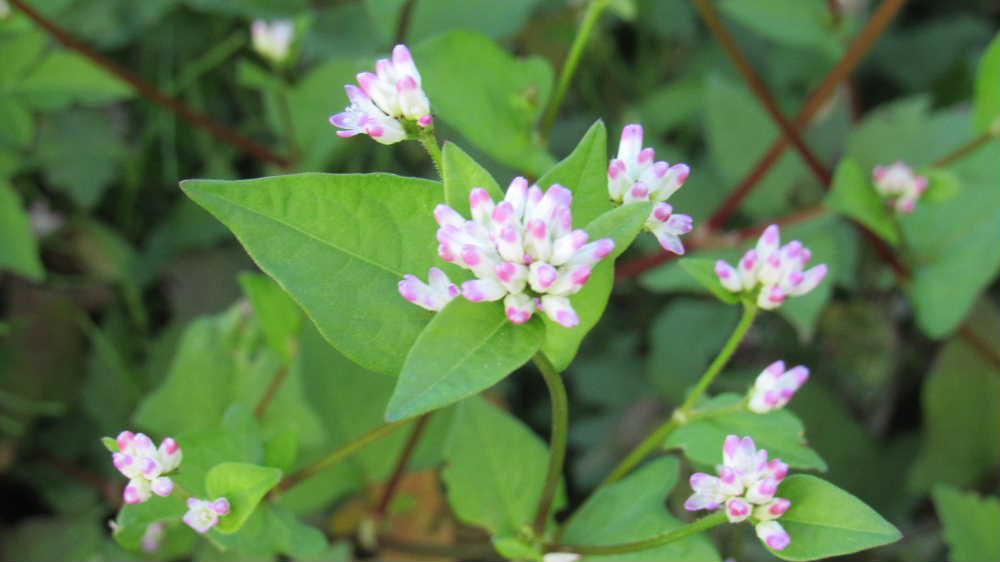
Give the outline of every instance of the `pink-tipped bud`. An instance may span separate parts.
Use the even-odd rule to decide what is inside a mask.
[[[215,500],[212,504],[212,510],[221,516],[227,515],[230,511],[231,507],[229,501],[225,498],[220,498]]]

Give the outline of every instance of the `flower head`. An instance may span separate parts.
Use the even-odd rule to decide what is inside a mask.
[[[914,211],[916,204],[928,187],[928,179],[923,176],[916,175],[910,167],[900,160],[888,166],[876,166],[873,170],[873,178],[876,190],[881,196],[891,202],[897,212],[906,214]]]
[[[265,58],[275,64],[280,64],[286,60],[289,54],[295,31],[294,23],[289,20],[277,20],[269,22],[257,18],[251,25],[252,44],[255,51]]]
[[[432,122],[429,101],[421,85],[421,78],[408,47],[401,44],[394,47],[391,59],[381,59],[376,62],[376,73],[362,72],[356,76],[360,88],[350,85],[344,86],[351,104],[341,113],[331,116],[330,123],[341,129],[337,134],[343,138],[365,133],[382,144],[393,144],[408,138],[407,130],[414,126],[427,128]]]
[[[671,166],[665,161],[654,162],[655,154],[653,148],[642,148],[643,130],[641,125],[631,124],[623,129],[617,157],[610,162],[608,172],[608,187],[610,199],[617,204],[651,201],[655,204],[645,224],[645,228],[653,234],[664,249],[677,254],[684,254],[684,247],[679,238],[693,229],[693,219],[688,215],[674,214],[672,206],[665,201],[682,186],[690,173],[690,167],[681,163]]]
[[[759,374],[749,394],[749,409],[756,413],[761,414],[785,407],[795,393],[809,379],[809,370],[804,366],[797,366],[785,371],[785,363],[779,360],[771,364]]]
[[[116,439],[118,451],[113,453],[112,457],[114,465],[123,475],[130,479],[123,492],[124,501],[128,504],[142,503],[148,500],[153,493],[163,497],[169,496],[173,489],[173,481],[165,475],[173,471],[181,464],[182,452],[174,438],[165,438],[157,449],[149,437],[141,433],[136,434],[130,431],[122,431]]]
[[[813,290],[827,276],[828,268],[824,263],[804,270],[811,258],[811,251],[798,241],[793,241],[783,246],[780,245],[780,228],[776,225],[770,225],[764,231],[755,248],[745,253],[735,268],[722,260],[716,262],[715,272],[722,285],[731,292],[755,297],[758,307],[769,311],[777,308],[790,296],[801,296]]]
[[[219,498],[212,501],[192,497],[187,500],[188,510],[182,518],[183,522],[200,534],[205,533],[218,524],[219,518],[226,515],[230,512],[230,506],[229,501],[225,498]]]
[[[694,492],[683,505],[688,511],[715,510],[724,505],[726,517],[732,524],[750,520],[755,524],[758,536],[772,549],[781,550],[788,546],[790,539],[788,535],[776,520],[788,510],[791,504],[789,500],[775,496],[780,483],[787,476],[788,466],[777,458],[769,460],[766,450],[758,450],[752,438],[728,435],[723,444],[723,464],[717,466],[718,476],[701,473],[692,474],[690,484]]]
[[[505,315],[516,324],[527,322],[538,309],[566,328],[578,325],[579,319],[569,300],[570,296],[578,292],[588,281],[594,266],[613,252],[614,242],[607,238],[588,243],[589,236],[584,230],[572,230],[571,191],[556,184],[544,191],[519,177],[512,181],[503,200],[496,203],[484,188],[474,188],[470,193],[471,221],[447,205],[439,205],[433,212],[439,227],[437,234],[440,258],[473,272],[476,278],[462,284],[462,296],[473,302],[504,300]],[[455,294],[443,272],[435,292],[433,277],[430,286],[425,286],[412,276],[407,276],[399,285],[404,298],[430,309]],[[433,306],[424,306],[420,301],[426,297]]]

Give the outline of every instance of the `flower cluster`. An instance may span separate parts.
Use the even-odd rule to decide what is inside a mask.
[[[288,58],[295,31],[294,23],[289,20],[278,20],[271,22],[258,19],[253,22],[251,26],[252,45],[254,50],[266,59],[275,64],[281,64]]]
[[[116,438],[117,451],[112,456],[114,466],[125,476],[130,479],[122,494],[126,504],[137,504],[147,501],[153,492],[162,497],[170,496],[174,486],[173,481],[165,475],[173,471],[181,464],[182,452],[177,442],[172,437],[165,438],[157,449],[149,437],[141,433],[136,434],[130,431],[123,431]]]
[[[577,326],[579,319],[568,298],[582,289],[589,279],[594,266],[613,252],[614,242],[609,238],[588,243],[589,235],[583,229],[572,230],[572,193],[562,186],[554,185],[544,192],[520,176],[512,181],[503,200],[497,204],[484,188],[474,188],[470,193],[471,220],[467,220],[451,207],[441,204],[433,212],[440,227],[437,233],[440,257],[474,273],[477,279],[464,282],[460,293],[467,299],[474,302],[503,300],[507,317],[516,324],[527,322],[537,310],[542,310],[552,320],[566,327]],[[432,269],[428,285],[409,275],[400,282],[399,289],[403,297],[429,310],[439,310],[460,292],[439,269]]]
[[[202,535],[218,524],[220,517],[227,515],[230,511],[230,502],[225,498],[218,498],[212,501],[192,497],[187,500],[188,510],[182,518],[183,522]]]
[[[703,473],[694,473],[689,480],[694,493],[685,501],[684,508],[690,511],[714,510],[723,505],[729,522],[736,523],[749,519],[755,524],[756,535],[769,547],[775,550],[782,550],[790,544],[790,537],[777,521],[789,508],[791,504],[787,499],[775,497],[780,483],[787,475],[789,466],[776,458],[768,460],[767,450],[758,450],[752,438],[728,435],[723,444],[723,464],[717,467],[718,477]]]
[[[873,170],[873,178],[876,190],[882,197],[890,201],[897,212],[906,214],[914,211],[916,204],[928,187],[928,179],[923,176],[916,175],[912,169],[900,160],[888,166],[876,166]]]
[[[376,73],[364,72],[356,75],[360,88],[352,85],[344,86],[351,104],[343,112],[331,116],[330,123],[341,129],[337,134],[342,137],[349,137],[359,134],[366,134],[378,142],[388,145],[407,139],[414,123],[419,127],[428,127],[432,122],[429,101],[421,85],[421,78],[408,47],[401,44],[394,47],[391,60],[382,58],[376,62]]]
[[[798,390],[809,378],[809,369],[800,365],[786,371],[784,362],[779,360],[766,367],[757,378],[748,395],[748,406],[751,411],[761,414],[784,407]]]
[[[693,229],[693,219],[687,215],[673,213],[673,207],[665,201],[683,185],[690,173],[690,168],[682,163],[671,166],[665,161],[654,162],[655,154],[653,148],[642,148],[643,130],[641,124],[626,125],[622,132],[617,157],[610,162],[608,172],[608,187],[610,199],[617,204],[625,204],[648,201],[655,204],[644,226],[651,232],[665,250],[678,254],[684,254],[684,247],[679,237]]]
[[[756,297],[757,306],[766,310],[772,310],[778,307],[790,296],[801,296],[813,290],[826,276],[828,269],[824,263],[807,270],[803,270],[811,258],[811,251],[798,241],[793,241],[783,246],[780,245],[780,231],[778,225],[770,225],[764,231],[755,248],[745,252],[736,269],[723,260],[717,261],[715,269],[716,274],[722,285],[731,292]]]

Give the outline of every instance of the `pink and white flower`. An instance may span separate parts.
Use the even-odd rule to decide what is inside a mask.
[[[770,225],[763,232],[755,248],[746,252],[735,268],[723,260],[716,261],[715,272],[722,285],[732,293],[743,294],[756,299],[757,306],[766,310],[776,309],[791,296],[801,296],[813,290],[827,276],[828,268],[824,263],[804,270],[811,258],[811,251],[798,241],[793,241],[783,246],[780,245],[780,228],[776,225]]]
[[[290,20],[277,20],[270,22],[257,18],[251,25],[251,36],[253,49],[262,56],[275,64],[280,64],[286,60],[289,54],[295,31],[294,23]]]
[[[733,524],[748,520],[755,524],[758,536],[773,550],[782,550],[790,544],[790,537],[775,520],[782,516],[792,504],[788,499],[775,497],[780,483],[787,476],[788,466],[777,458],[769,460],[766,450],[758,450],[752,438],[728,435],[723,443],[723,464],[717,466],[717,476],[697,472],[691,476],[690,483],[694,493],[685,501],[684,508],[690,511],[714,510],[724,507],[727,519]]]
[[[748,400],[748,408],[755,413],[762,414],[784,407],[798,390],[809,379],[809,369],[801,365],[785,370],[785,363],[779,360],[771,364],[760,373],[749,393]]]
[[[916,175],[910,167],[900,160],[890,165],[874,167],[872,174],[876,190],[882,197],[890,202],[897,212],[905,214],[913,212],[919,199],[928,188],[928,179],[924,176]]]
[[[517,325],[526,322],[540,309],[552,320],[566,327],[573,327],[580,322],[568,298],[580,291],[589,279],[594,266],[613,252],[614,242],[609,238],[588,243],[589,236],[585,231],[572,228],[572,192],[556,184],[544,191],[519,177],[512,181],[503,200],[496,203],[484,188],[474,188],[470,193],[471,219],[467,219],[447,205],[440,205],[433,211],[440,228],[437,232],[439,257],[473,273],[476,279],[462,283],[462,294],[468,301],[477,302],[503,300],[506,316]],[[411,276],[401,282],[401,294],[405,286],[412,303],[419,295]]]
[[[218,498],[211,501],[192,497],[187,500],[188,510],[182,518],[183,522],[200,534],[204,534],[217,525],[220,517],[229,514],[231,508],[229,501],[225,498]]]
[[[401,44],[394,47],[391,59],[381,59],[376,62],[375,73],[363,72],[356,75],[360,89],[352,85],[345,86],[351,105],[343,112],[330,117],[330,123],[341,129],[337,134],[342,137],[349,137],[358,134],[366,134],[382,144],[393,144],[409,137],[408,131],[417,127],[429,127],[432,122],[429,101],[421,85],[421,77],[408,48]]]
[[[689,215],[674,214],[672,206],[665,202],[683,185],[690,173],[690,168],[682,163],[671,166],[665,161],[654,162],[654,148],[642,148],[643,130],[640,124],[630,124],[623,129],[617,157],[610,162],[608,172],[608,187],[610,199],[617,204],[627,204],[652,200],[655,204],[645,224],[645,228],[653,234],[664,249],[677,254],[684,254],[684,247],[680,240],[680,236],[692,231],[693,221]]]
[[[406,275],[403,280],[399,282],[399,292],[407,300],[430,311],[439,311],[452,300],[458,296],[461,292],[457,285],[453,284],[444,272],[438,268],[431,267],[428,274],[428,283],[424,283],[414,275]]]
[[[141,539],[141,547],[144,552],[151,553],[157,551],[165,535],[166,527],[163,522],[155,522],[148,525]]]
[[[149,437],[141,433],[136,434],[130,431],[123,431],[116,437],[117,452],[113,452],[112,459],[115,467],[125,476],[130,479],[123,492],[123,498],[126,504],[136,504],[146,502],[154,493],[162,497],[170,496],[174,486],[173,481],[166,475],[177,469],[182,459],[182,450],[173,438],[165,438],[157,449]]]

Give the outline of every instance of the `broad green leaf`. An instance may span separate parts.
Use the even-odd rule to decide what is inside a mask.
[[[696,280],[702,287],[706,289],[721,301],[727,304],[736,304],[740,302],[740,296],[731,292],[722,285],[715,272],[715,261],[710,259],[700,258],[682,258],[679,262],[680,267],[692,278]]]
[[[1000,118],[1000,34],[998,34],[985,51],[979,63],[975,84],[973,120],[976,130],[982,132],[990,129]]]
[[[53,114],[39,130],[37,157],[47,181],[71,198],[77,206],[90,209],[100,202],[106,190],[122,172],[122,163],[128,152],[112,122],[103,111],[76,108]]]
[[[502,307],[495,303],[475,303],[457,298],[437,314],[417,339],[407,358],[386,411],[386,421],[394,421],[421,414],[450,404],[489,388],[528,361],[540,347],[543,337],[541,322],[534,318],[521,326],[511,323],[506,316]]]
[[[838,166],[833,181],[833,188],[825,200],[829,207],[849,218],[856,220],[893,245],[898,245],[900,236],[898,227],[887,205],[878,195],[869,176],[852,160],[844,159]]]
[[[571,297],[571,302],[580,319],[580,323],[571,329],[555,323],[547,316],[542,316],[545,326],[545,341],[541,349],[559,371],[565,370],[573,360],[584,338],[597,323],[603,314],[614,284],[614,260],[625,251],[640,232],[651,209],[651,203],[643,203],[622,206],[607,212],[593,220],[586,228],[591,240],[610,238],[615,241],[615,248],[612,254],[595,267],[589,280],[580,292]]]
[[[236,560],[267,558],[271,559],[285,555],[295,560],[330,560],[321,556],[329,546],[325,536],[320,530],[305,524],[292,513],[282,507],[268,503],[262,503],[252,514],[238,531],[228,534],[215,530],[211,531],[211,539],[233,554]],[[219,523],[226,520],[222,518]]]
[[[949,561],[954,562],[979,562],[989,560],[1000,560],[1000,533],[996,533],[1000,526],[1000,501],[995,497],[983,497],[971,492],[965,493],[946,484],[935,487],[933,494],[934,503],[943,527],[943,534],[950,548]]]
[[[302,313],[298,306],[275,282],[264,276],[255,274],[246,273],[239,276],[239,281],[257,316],[258,323],[272,348],[281,355],[285,361],[289,361],[295,353],[298,337],[302,324]]]
[[[140,504],[126,505],[121,509],[114,520],[118,527],[113,533],[114,539],[123,547],[130,550],[139,550],[141,540],[149,525],[153,523],[179,520],[187,510],[184,499],[181,494],[175,493],[165,498],[153,497],[148,501]]]
[[[692,387],[711,360],[722,347],[732,328],[736,326],[740,311],[735,307],[713,301],[699,300],[681,297],[670,302],[667,307],[654,318],[649,331],[650,350],[646,363],[646,377],[666,396],[679,403],[688,388]]]
[[[676,430],[664,443],[665,448],[682,448],[688,457],[699,464],[715,466],[722,458],[722,445],[727,435],[733,434],[752,437],[758,446],[767,450],[771,457],[777,457],[794,468],[826,470],[826,463],[818,454],[806,445],[803,423],[793,414],[785,409],[759,415],[743,409],[738,411],[694,420]],[[729,409],[743,399],[735,394],[722,394],[699,405],[699,410]]]
[[[286,472],[291,470],[298,455],[299,443],[298,433],[290,428],[275,434],[264,443],[263,453],[264,463],[267,466],[274,467]]]
[[[265,494],[281,480],[282,470],[245,463],[227,462],[214,466],[206,475],[205,486],[209,501],[224,497],[230,502],[231,510],[228,515],[221,517],[216,528],[219,532],[226,534],[236,532],[251,515]]]
[[[546,151],[535,130],[535,124],[548,98],[552,83],[552,70],[544,59],[537,57],[521,60],[514,58],[485,36],[464,31],[452,31],[428,40],[416,46],[414,52],[423,80],[423,86],[431,100],[435,116],[458,130],[478,148],[500,162],[536,176],[553,164],[553,159]]]
[[[16,100],[9,98],[0,98],[0,144],[9,145],[13,147],[25,147],[30,144],[34,137],[35,128],[30,111]]]
[[[448,205],[466,217],[470,217],[469,192],[475,187],[481,187],[486,189],[496,202],[504,198],[504,193],[492,175],[457,145],[447,141],[442,149],[443,171],[443,178],[445,201]]]
[[[546,445],[523,423],[480,398],[476,397],[462,402],[457,407],[451,432],[446,443],[445,453],[447,464],[442,474],[447,490],[449,504],[458,518],[465,523],[482,527],[494,535],[516,535],[526,526],[530,526],[542,491],[543,482],[547,471],[548,454]]]
[[[573,192],[573,214],[574,224],[588,224],[613,208],[608,196],[607,179],[607,133],[603,121],[598,120],[590,128],[570,154],[550,169],[536,183],[544,189],[554,184],[560,184]]]
[[[961,188],[961,182],[958,176],[946,169],[936,168],[932,168],[923,172],[928,179],[928,189],[921,198],[921,202],[925,204],[933,204],[946,202],[956,196],[959,192]]]
[[[307,8],[308,4],[307,0],[282,0],[278,2],[271,0],[245,0],[235,3],[225,0],[183,0],[184,4],[197,11],[225,15],[237,15],[255,18],[270,18],[287,17],[298,13]]]
[[[33,108],[47,110],[63,108],[73,103],[79,103],[92,105],[105,103],[131,97],[134,93],[125,83],[114,77],[82,56],[68,51],[57,51],[47,57],[39,64],[30,70],[25,78],[10,90]]]
[[[923,423],[924,431],[922,449],[913,466],[910,483],[916,491],[927,492],[934,484],[971,485],[1000,464],[1000,367],[983,357],[966,339],[955,338],[944,346],[931,368],[922,388]],[[996,348],[1000,343],[1000,324],[995,307],[984,302],[976,310],[970,328],[977,336]]]
[[[230,228],[264,272],[271,276],[300,304],[329,341],[351,359],[372,370],[393,375],[400,371],[406,354],[432,315],[398,296],[398,282],[407,272],[423,276],[436,259],[435,227],[432,208],[441,200],[439,183],[385,174],[303,174],[242,181],[189,180],[181,183],[186,193]]]
[[[774,555],[785,560],[798,561],[815,560],[857,552],[896,542],[902,537],[901,533],[890,523],[859,499],[845,491],[819,478],[808,475],[793,475],[782,482],[778,493],[791,501],[791,507],[779,521],[791,537],[791,543],[783,552],[771,551]]]
[[[44,276],[44,270],[39,258],[37,245],[32,231],[29,217],[22,207],[20,197],[6,182],[0,181],[0,268],[13,271],[35,281],[40,281]]]
[[[956,195],[948,200],[932,204],[918,204],[916,211],[901,220],[904,237],[913,252],[913,281],[909,289],[919,326],[931,337],[940,338],[952,332],[968,314],[981,291],[995,279],[1000,271],[1000,252],[996,251],[995,241],[1000,239],[1000,191],[996,188],[1000,180],[1000,167],[995,165],[1000,159],[1000,143],[992,142],[948,168],[963,186]],[[955,126],[970,137],[968,121],[959,121]]]
[[[565,543],[579,545],[605,545],[626,543],[646,539],[682,526],[682,522],[675,519],[665,507],[665,499],[677,482],[679,462],[674,458],[661,458],[647,464],[626,478],[595,492],[567,522],[563,539]],[[607,561],[636,561],[667,560],[679,562],[709,562],[721,559],[706,535],[699,535],[687,539],[645,551],[611,556],[586,556],[582,560]]]

